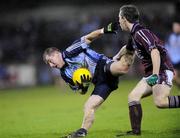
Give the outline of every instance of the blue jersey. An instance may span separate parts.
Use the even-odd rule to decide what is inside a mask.
[[[178,64],[180,61],[180,33],[179,35],[174,33],[172,33],[169,37],[167,43],[166,41],[166,45],[165,45],[167,50],[168,50],[169,55],[173,64]]]
[[[96,66],[98,61],[103,58],[104,59],[106,60],[106,63],[113,61],[102,54],[100,54],[89,48],[89,46],[85,41],[85,37],[81,37],[81,39],[77,40],[70,46],[65,50],[62,52],[63,60],[65,61],[65,65],[60,69],[60,72],[62,77],[70,86],[74,86],[74,84],[72,80],[73,72],[77,69],[83,67],[88,68],[92,75],[92,78],[94,75]]]

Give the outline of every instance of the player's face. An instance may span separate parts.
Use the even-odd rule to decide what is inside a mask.
[[[58,69],[63,68],[61,67],[65,64],[63,60],[62,55],[60,52],[56,51],[52,53],[51,54],[46,56],[46,60],[49,66],[53,68],[60,68]]]
[[[128,31],[127,22],[126,18],[122,16],[121,17],[121,13],[120,11],[119,18],[119,22],[120,26],[123,31]]]
[[[174,22],[173,25],[173,32],[179,34],[180,32],[180,23]]]

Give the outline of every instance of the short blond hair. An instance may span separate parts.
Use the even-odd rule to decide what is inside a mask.
[[[49,57],[52,53],[56,52],[60,52],[60,50],[58,48],[54,47],[50,47],[46,49],[45,50],[43,54],[43,61],[47,64],[46,56],[48,55]]]

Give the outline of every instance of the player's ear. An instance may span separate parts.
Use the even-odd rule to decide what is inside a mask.
[[[122,16],[122,18],[126,23],[128,21],[125,16]]]

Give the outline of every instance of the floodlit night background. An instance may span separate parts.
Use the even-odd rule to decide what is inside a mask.
[[[85,97],[81,96],[71,91],[62,80],[58,70],[49,68],[42,60],[42,54],[45,49],[49,47],[56,47],[62,50],[70,46],[73,41],[94,30],[104,27],[110,22],[118,20],[119,8],[125,4],[134,4],[139,8],[141,15],[141,21],[146,27],[150,29],[167,44],[168,37],[172,32],[172,26],[175,18],[180,18],[180,1],[176,0],[131,0],[127,1],[123,0],[67,0],[64,1],[58,0],[2,0],[0,3],[0,138],[23,138],[58,137],[79,128],[81,123],[83,113],[82,111],[84,103],[92,91],[93,86]],[[116,93],[122,93],[122,95],[114,94],[100,110],[97,114],[97,118],[89,134],[89,137],[97,138],[101,132],[108,133],[109,137],[113,137],[118,129],[125,130],[130,128],[128,117],[127,99],[127,95],[136,84],[143,74],[143,66],[136,60],[128,74],[120,78],[123,86],[119,85],[119,88]],[[123,45],[127,43],[128,34],[119,30],[117,35],[105,35],[92,43],[91,48],[110,57],[116,54]],[[170,126],[157,132],[158,137],[160,137],[160,132],[171,131],[167,134],[170,137],[176,137],[173,132],[180,135],[180,126],[175,122],[180,122],[180,111],[176,110],[172,110],[172,115],[169,110],[162,111],[156,109],[151,98],[144,102],[145,114],[146,114],[148,107],[166,118],[167,115],[170,119],[167,123],[166,120],[162,121],[166,125],[170,124]],[[146,136],[154,137],[151,132],[156,133],[156,129],[152,130],[153,126],[146,124],[150,123],[145,115],[145,120],[144,127]],[[176,52],[177,60],[180,53],[180,35]],[[176,94],[180,94],[177,84],[173,89]],[[112,120],[112,125],[108,126],[105,120]],[[104,113],[109,117],[101,120]],[[73,102],[80,103],[74,107]],[[117,116],[110,118],[112,114],[117,114]],[[106,131],[113,126],[110,132]],[[115,110],[109,111],[113,106]],[[125,119],[118,122],[117,119]],[[156,114],[151,117],[157,118]],[[72,116],[67,113],[72,112]],[[69,115],[67,119],[65,113]],[[119,107],[123,107],[123,111]]]
[[[34,1],[12,0],[5,1],[0,4],[0,61],[0,88],[21,86],[42,84],[43,85],[53,83],[57,71],[50,70],[42,61],[42,51],[48,47],[55,46],[62,50],[69,46],[73,41],[94,30],[105,26],[110,22],[118,20],[119,7],[125,4],[114,0],[110,2],[97,0],[96,3],[93,1],[84,1],[80,0],[74,1],[61,2],[57,0],[53,1],[45,0]],[[161,39],[166,40],[167,36],[172,30],[172,25],[173,17],[178,13],[180,8],[178,2],[158,2],[153,1],[151,2],[137,1],[137,5],[141,11],[143,23],[149,28],[153,30]],[[116,54],[123,45],[126,44],[128,35],[120,31],[117,36],[104,36],[103,38],[96,41],[92,44],[92,48],[110,57]]]

